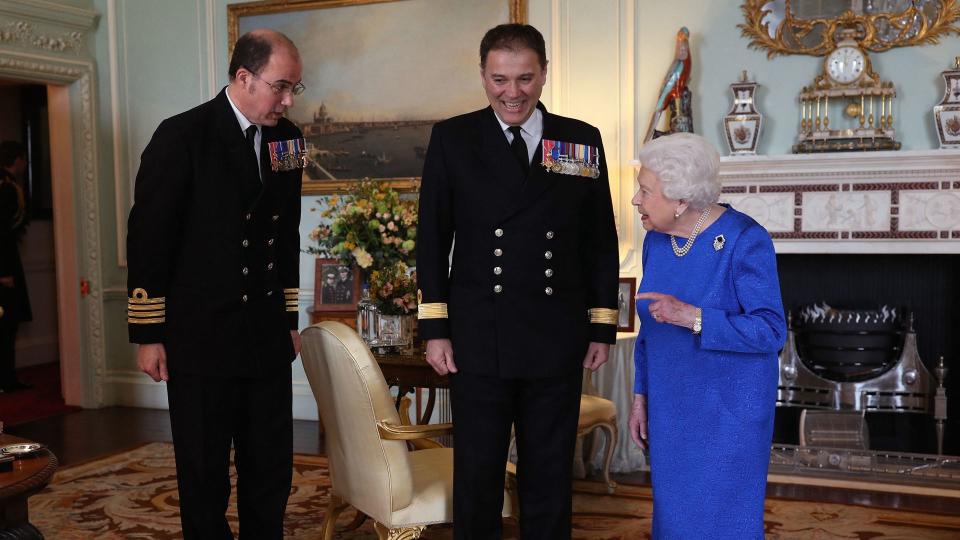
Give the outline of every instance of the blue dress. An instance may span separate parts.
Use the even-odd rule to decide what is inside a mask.
[[[654,321],[648,310],[649,300],[636,301],[641,324],[635,349],[635,393],[647,395],[649,451],[654,508],[653,539],[763,539],[764,498],[772,435],[778,374],[777,354],[785,342],[786,329],[773,245],[767,231],[748,216],[730,207],[697,237],[690,251],[683,258],[673,254],[669,235],[648,231],[643,244],[643,273],[639,292],[663,292],[702,309],[702,334],[696,337],[688,328]]]

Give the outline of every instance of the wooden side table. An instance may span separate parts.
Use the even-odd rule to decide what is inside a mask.
[[[43,536],[38,529],[29,523],[27,501],[30,496],[40,491],[47,485],[58,466],[58,460],[52,452],[45,448],[27,456],[14,460],[13,470],[8,472],[0,472],[0,538],[9,538],[19,540],[42,540]],[[0,447],[12,444],[33,442],[8,434],[0,434]]]

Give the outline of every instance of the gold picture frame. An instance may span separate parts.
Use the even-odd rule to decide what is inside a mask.
[[[305,90],[287,114],[304,131],[309,153],[302,189],[303,195],[324,195],[347,192],[357,181],[367,178],[388,180],[391,187],[399,191],[418,191],[419,177],[433,122],[485,106],[486,101],[479,86],[477,48],[485,30],[504,22],[526,22],[528,0],[268,0],[227,5],[229,55],[239,35],[256,27],[274,28],[288,35],[298,46],[304,65]],[[443,65],[444,69],[423,70],[423,65]]]

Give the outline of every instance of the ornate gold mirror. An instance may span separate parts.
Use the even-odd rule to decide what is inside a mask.
[[[751,39],[750,47],[767,50],[768,57],[784,54],[803,54],[822,56],[833,50],[842,30],[855,29],[861,37],[858,41],[861,47],[872,52],[880,52],[896,47],[937,42],[941,36],[952,33],[960,35],[960,29],[953,24],[960,16],[960,7],[955,0],[746,0],[741,7],[747,22],[738,25],[744,36]]]

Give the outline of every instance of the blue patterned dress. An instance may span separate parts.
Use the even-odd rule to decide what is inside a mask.
[[[786,329],[773,245],[767,231],[748,216],[729,208],[699,236],[684,258],[674,255],[668,235],[648,231],[643,244],[643,274],[639,291],[666,293],[702,309],[702,334],[696,337],[689,329],[653,320],[648,311],[649,300],[636,301],[641,325],[635,349],[635,393],[647,395],[649,451],[654,504],[653,539],[763,539],[763,511],[777,388],[777,354],[785,342]]]

